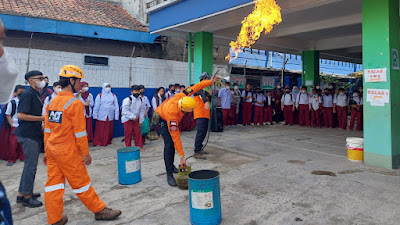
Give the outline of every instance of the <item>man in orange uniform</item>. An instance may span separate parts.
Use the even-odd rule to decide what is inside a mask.
[[[47,166],[48,179],[45,188],[45,204],[47,212],[49,224],[65,224],[68,220],[67,216],[63,216],[63,197],[66,179],[75,193],[89,210],[95,213],[95,220],[111,220],[117,218],[121,213],[121,211],[107,208],[105,204],[97,195],[93,187],[85,165],[91,165],[91,157],[89,153],[88,143],[86,131],[86,120],[84,114],[84,105],[79,99],[75,98],[73,94],[76,90],[80,90],[80,80],[84,77],[80,68],[72,65],[65,65],[60,72],[60,84],[63,90],[55,97],[50,101],[46,108],[44,136],[45,150],[45,157],[43,161]]]
[[[210,96],[205,90],[201,90],[194,94],[194,99],[196,103],[196,106],[194,110],[194,119],[197,120],[197,131],[195,141],[195,147],[194,151],[195,151],[194,157],[197,159],[207,159],[203,154],[207,154],[203,149],[203,142],[206,136],[208,128],[210,117]],[[205,72],[200,77],[200,81],[206,80],[210,80],[210,75]]]
[[[185,160],[182,144],[180,137],[180,133],[178,127],[181,120],[185,113],[193,111],[196,105],[196,103],[190,96],[202,89],[212,85],[218,78],[215,76],[210,80],[205,80],[181,92],[176,94],[171,98],[166,101],[156,109],[156,113],[160,116],[160,121],[159,125],[161,134],[164,140],[164,160],[166,168],[167,174],[167,181],[170,186],[177,186],[175,179],[173,176],[174,166],[174,160],[175,150],[177,151],[181,159],[180,161],[180,165],[186,164],[186,158]]]

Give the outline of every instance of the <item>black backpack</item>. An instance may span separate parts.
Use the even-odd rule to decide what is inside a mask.
[[[3,122],[6,128],[11,128],[11,127],[7,120],[5,112],[7,111],[7,108],[8,104],[3,107]],[[15,100],[11,100],[12,109],[11,114],[10,116],[13,117],[15,115],[16,111],[16,102]]]

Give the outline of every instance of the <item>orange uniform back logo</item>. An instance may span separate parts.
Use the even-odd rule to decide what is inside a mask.
[[[61,125],[62,121],[62,112],[60,111],[53,111],[49,110],[49,122],[58,123],[60,123]]]

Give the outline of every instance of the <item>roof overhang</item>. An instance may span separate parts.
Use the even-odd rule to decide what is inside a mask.
[[[253,48],[294,54],[298,54],[303,51],[319,50],[321,58],[358,63],[362,63],[362,0],[276,0],[282,9],[282,23],[274,27],[271,33],[267,35],[262,35]],[[150,32],[161,35],[187,37],[187,32],[213,32],[215,44],[228,45],[230,41],[235,40],[240,30],[242,19],[251,12],[254,6],[253,0],[186,0],[171,2],[165,6],[154,11],[148,10],[150,17]]]
[[[148,43],[153,44],[155,40],[159,35],[138,31],[94,25],[77,23],[71,22],[29,17],[1,14],[0,16],[6,28],[10,30],[55,34],[62,35],[83,37],[103,39],[122,41],[129,42]]]

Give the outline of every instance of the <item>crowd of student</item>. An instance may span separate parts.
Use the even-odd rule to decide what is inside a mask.
[[[362,87],[354,91],[351,96],[342,88],[335,89],[333,84],[329,84],[326,88],[322,90],[319,85],[310,87],[302,86],[299,90],[296,85],[292,89],[288,86],[282,89],[280,84],[272,90],[266,90],[263,92],[259,87],[253,93],[251,84],[246,84],[246,89],[240,92],[237,83],[230,89],[230,83],[226,81],[225,88],[219,91],[218,95],[219,101],[219,105],[222,109],[223,117],[223,124],[227,127],[238,124],[239,112],[239,105],[242,104],[242,114],[243,126],[251,125],[251,119],[253,115],[253,125],[271,125],[278,122],[285,121],[285,125],[293,126],[295,123],[301,126],[314,127],[339,128],[343,130],[347,130],[348,120],[348,115],[351,114],[349,129],[353,131],[356,120],[356,131],[362,130],[363,102]]]

